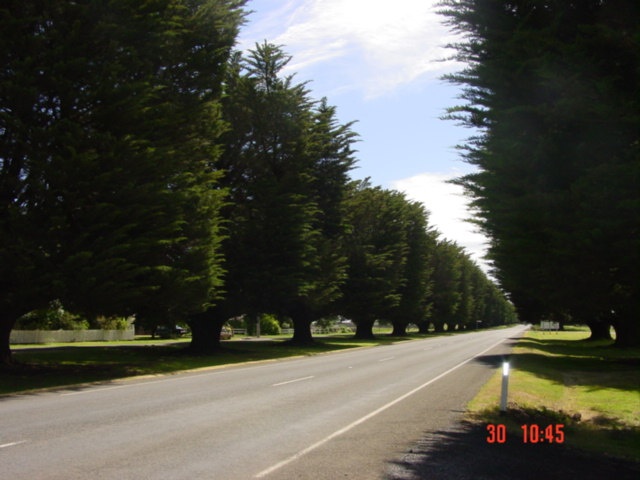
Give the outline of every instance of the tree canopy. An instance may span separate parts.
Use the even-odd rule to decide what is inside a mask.
[[[294,326],[293,342],[311,342],[311,323],[323,317],[346,315],[358,323],[358,336],[370,336],[375,320],[393,322],[395,335],[404,335],[408,323],[467,328],[484,315],[496,315],[496,323],[512,321],[505,300],[460,247],[440,239],[429,223],[427,208],[399,193],[349,179],[356,160],[354,122],[342,123],[327,99],[314,100],[307,85],[286,72],[291,57],[282,48],[267,41],[244,53],[232,51],[244,14],[244,1],[216,0],[103,1],[98,2],[10,2],[0,8],[0,199],[0,344],[3,364],[10,361],[9,335],[18,317],[55,306],[71,318],[81,314],[93,324],[99,316],[135,315],[136,323],[151,326],[188,321],[193,331],[191,348],[201,352],[217,348],[223,322],[234,316],[285,320]]]
[[[480,170],[459,180],[473,197],[480,227],[491,239],[489,254],[496,278],[509,294],[523,319],[534,320],[545,316],[568,317],[584,323],[614,325],[619,345],[640,344],[639,286],[640,166],[639,120],[640,4],[631,0],[592,0],[583,2],[446,0],[441,4],[450,24],[465,36],[456,46],[458,59],[467,63],[466,69],[447,78],[464,86],[463,105],[450,109],[450,117],[481,131],[464,145],[465,158]]]
[[[282,71],[291,58],[279,47],[264,41],[245,55],[235,54],[230,70],[223,112],[230,126],[223,139],[226,148],[218,163],[224,174],[223,182],[230,192],[230,202],[225,210],[228,236],[224,244],[228,273],[223,315],[274,313],[291,318],[295,327],[294,341],[311,342],[310,323],[329,310],[331,304],[341,293],[339,287],[344,277],[345,265],[340,246],[343,230],[343,199],[349,172],[355,162],[351,145],[355,137],[350,124],[339,125],[334,107],[329,106],[325,100],[318,102],[312,100],[305,84],[295,83],[293,76],[285,76]]]
[[[354,182],[346,207],[349,230],[346,241],[348,268],[341,308],[341,312],[353,320],[357,327],[356,336],[363,338],[371,337],[373,324],[378,319],[390,320],[401,315],[409,315],[424,306],[423,299],[427,289],[426,270],[427,241],[421,238],[417,239],[415,230],[421,230],[427,236],[425,210],[408,201],[402,193],[371,186],[367,181]],[[408,323],[409,318],[403,316],[402,321]],[[415,261],[413,265],[408,264],[409,259]],[[421,246],[423,251],[417,251]]]
[[[2,361],[9,362],[9,333],[18,316],[58,299],[70,310],[88,315],[136,313],[141,320],[152,315],[166,322],[204,308],[221,286],[219,217],[222,195],[212,163],[218,154],[217,140],[223,128],[218,101],[222,76],[242,18],[241,1],[222,0],[138,2],[134,0],[97,2],[5,2],[0,10],[0,59],[0,199],[0,321]]]

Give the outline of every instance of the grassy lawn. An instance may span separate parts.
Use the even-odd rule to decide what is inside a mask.
[[[590,342],[585,340],[589,335],[588,330],[576,330],[564,332],[552,332],[530,331],[519,341],[510,358],[509,401],[506,415],[500,415],[499,407],[502,373],[498,371],[468,406],[469,416],[475,421],[507,425],[510,439],[522,441],[521,424],[537,424],[543,427],[550,424],[565,424],[566,444],[590,451],[596,451],[640,461],[640,349],[619,349],[611,347],[611,341]]]
[[[381,336],[373,340],[355,340],[352,333],[344,335],[316,336],[316,345],[300,347],[286,344],[287,337],[263,337],[258,341],[239,337],[223,342],[220,351],[211,355],[192,355],[186,349],[190,339],[162,340],[146,338],[133,341],[35,345],[16,345],[12,347],[16,367],[0,372],[0,395],[37,389],[91,382],[104,381],[140,375],[166,374],[180,371],[296,356],[315,355],[331,351],[387,344],[402,339]]]
[[[186,350],[191,338],[166,340],[138,337],[131,341],[103,342],[79,342],[59,344],[29,345],[12,345],[13,357],[17,365],[9,369],[0,370],[0,395],[54,387],[61,387],[83,383],[115,380],[132,376],[166,374],[201,368],[213,368],[231,364],[270,360],[287,357],[315,355],[344,349],[382,345],[402,341],[464,334],[472,331],[458,331],[435,333],[422,335],[411,329],[407,337],[390,337],[391,327],[376,327],[373,331],[376,336],[374,340],[358,340],[350,333],[324,335],[314,334],[315,345],[300,347],[287,344],[291,336],[262,336],[258,342],[255,338],[237,335],[228,341],[223,341],[219,351],[211,355],[193,355]]]
[[[374,328],[374,334],[378,336],[373,340],[358,340],[353,338],[353,333],[322,335],[314,335],[315,345],[300,347],[287,344],[291,336],[262,336],[258,342],[254,337],[234,336],[231,340],[222,342],[220,351],[211,355],[193,355],[186,350],[191,338],[167,340],[139,337],[132,341],[106,342],[82,342],[59,344],[31,345],[12,345],[13,356],[17,366],[0,371],[0,395],[54,387],[62,387],[82,383],[106,381],[141,375],[169,374],[185,370],[204,368],[213,368],[226,365],[269,360],[288,357],[316,355],[332,351],[361,347],[370,347],[419,338],[428,338],[469,333],[464,331],[433,333],[426,336],[411,330],[407,337],[390,337],[391,328]]]

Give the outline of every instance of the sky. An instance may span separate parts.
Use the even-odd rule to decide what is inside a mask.
[[[457,149],[473,132],[442,117],[448,108],[459,104],[460,88],[441,79],[443,75],[461,70],[465,66],[448,59],[454,52],[444,46],[456,40],[433,7],[437,0],[396,0],[392,1],[352,0],[250,0],[246,7],[252,11],[240,33],[238,47],[245,50],[265,41],[281,46],[292,58],[285,73],[294,74],[297,81],[307,82],[313,98],[326,97],[329,104],[336,106],[338,119],[343,123],[356,121],[352,129],[360,135],[356,145],[358,164],[351,176],[358,179],[369,177],[372,184],[405,192],[407,198],[422,202],[430,213],[429,224],[441,232],[441,237],[454,241],[464,248],[482,269],[488,269],[483,259],[486,240],[466,219],[472,218],[462,189],[446,181],[474,171],[471,166],[463,162]]]

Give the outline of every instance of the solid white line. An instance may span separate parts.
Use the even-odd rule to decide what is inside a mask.
[[[467,359],[423,384],[397,398],[346,426],[284,460],[256,474],[254,478],[262,478],[287,465],[327,443],[333,439],[349,431],[393,406],[414,394],[461,367],[477,357],[492,349],[506,340],[502,339],[481,352]]]
[[[314,376],[309,376],[301,378],[300,378],[283,382],[274,384],[271,386],[274,387],[285,385],[288,384],[302,381],[314,378]]]
[[[14,446],[25,443],[28,441],[26,440],[23,440],[19,441],[3,444],[0,445],[0,449],[9,447]]]

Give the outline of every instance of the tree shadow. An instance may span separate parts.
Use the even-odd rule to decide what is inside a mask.
[[[503,355],[482,355],[474,358],[473,362],[482,364],[497,368],[501,366],[505,361],[511,362],[511,354],[507,354]]]
[[[534,353],[511,353],[505,356],[495,355],[484,355],[474,358],[475,362],[499,368],[503,361],[509,361],[510,369],[525,371],[560,385],[589,387],[594,390],[611,388],[628,391],[640,391],[640,376],[635,362],[628,359],[598,357],[578,347],[574,348],[538,342],[534,340],[524,339],[518,343],[518,347],[526,347],[534,350]]]
[[[441,480],[527,480],[580,478],[582,480],[600,480],[615,475],[616,480],[628,480],[640,478],[640,463],[611,458],[605,455],[583,453],[565,444],[524,444],[518,436],[509,432],[505,443],[488,443],[486,425],[464,422],[454,430],[427,433],[422,440],[400,459],[389,463],[385,480],[411,480],[418,479]]]
[[[569,355],[579,357],[595,357],[605,359],[612,362],[640,364],[640,349],[636,348],[622,348],[616,347],[614,341],[598,340],[595,341],[587,339],[579,340],[571,340],[554,338],[551,333],[549,337],[537,338],[523,338],[518,342],[518,346],[557,355]]]

